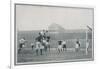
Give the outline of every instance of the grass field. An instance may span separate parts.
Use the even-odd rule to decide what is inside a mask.
[[[73,51],[75,50],[70,50],[70,49],[66,51],[64,51],[60,53],[57,52],[59,51],[52,49],[49,51],[45,53],[44,51],[43,55],[36,55],[35,51],[30,49],[26,49],[28,50],[23,50],[21,54],[18,54],[18,59],[17,57],[18,63],[29,62],[37,62],[46,61],[50,61],[55,60],[53,61],[57,60],[56,61],[64,60],[68,60],[81,59],[87,59],[92,58],[92,51],[90,48],[87,56],[84,49],[82,51],[82,49],[78,52]]]
[[[86,38],[86,33],[84,32],[78,33],[80,32],[76,33],[64,33],[54,34],[50,34],[51,40],[50,39],[50,44],[51,50],[46,52],[43,52],[43,55],[39,55],[37,56],[34,49],[32,51],[30,44],[32,41],[33,43],[35,39],[38,35],[38,32],[40,31],[32,31],[34,32],[30,31],[32,32],[18,32],[17,36],[18,35],[17,39],[18,40],[23,37],[25,37],[25,38],[28,42],[27,41],[26,45],[22,50],[20,54],[17,53],[17,63],[31,62],[35,62],[48,61],[54,61],[52,60],[56,61],[54,60],[58,61],[63,60],[67,60],[82,59],[87,59],[92,58],[92,33],[89,33],[88,35],[88,39],[90,40],[89,51],[87,56],[85,52]],[[58,45],[57,41],[59,40],[66,40],[67,50],[60,53],[58,53],[58,51],[56,49]],[[75,42],[77,38],[78,38],[81,44],[80,50],[79,52],[75,52],[74,50]],[[17,50],[18,48],[19,42],[17,41]]]

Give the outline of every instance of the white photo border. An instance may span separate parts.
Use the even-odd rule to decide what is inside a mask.
[[[75,7],[72,7],[72,6],[42,5],[42,4],[25,4],[25,3],[15,3],[13,4],[14,7],[13,10],[15,11],[13,12],[13,16],[11,15],[11,59],[10,60],[11,60],[11,67],[12,65],[17,66],[18,65],[48,64],[48,63],[59,63],[60,62],[61,63],[61,62],[79,62],[79,61],[93,61],[94,60],[94,8],[93,7],[92,8],[91,7],[89,8],[89,7],[85,7],[83,6],[83,7],[79,7],[79,6],[78,7],[75,6]],[[17,50],[16,50],[17,48],[16,48],[18,46],[16,45],[17,42],[16,43],[17,40],[16,37],[18,36],[16,35],[16,5],[29,5],[29,6],[46,6],[46,7],[58,7],[59,8],[59,7],[62,7],[62,8],[79,8],[79,9],[90,9],[93,10],[93,27],[92,27],[93,31],[92,31],[92,34],[93,34],[92,36],[92,48],[93,50],[92,50],[92,58],[89,58],[89,59],[73,59],[73,60],[63,60],[63,61],[61,60],[61,61],[46,61],[46,62],[27,62],[27,63],[17,63],[16,59],[17,59],[17,54],[16,53],[17,53]],[[12,26],[12,23],[13,23],[14,26]],[[13,41],[14,39],[14,43],[12,44]],[[13,22],[12,22],[12,19],[13,19]],[[12,36],[12,34],[15,34]],[[12,31],[14,31],[13,33]],[[12,39],[12,37],[14,38]],[[12,53],[13,51],[14,53]],[[11,14],[12,14],[12,11]],[[12,27],[14,27],[12,28]],[[14,18],[13,18],[14,17]],[[14,29],[13,28],[14,28]],[[12,29],[13,29],[13,30]],[[13,60],[12,60],[13,59]]]

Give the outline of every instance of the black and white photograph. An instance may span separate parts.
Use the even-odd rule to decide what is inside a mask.
[[[84,61],[82,60],[88,61],[93,60],[94,54],[93,55],[94,49],[94,45],[93,41],[94,41],[93,37],[93,33],[94,29],[93,30],[94,24],[94,10],[93,8],[79,7],[61,6],[43,5],[25,4],[20,4],[16,3],[14,9],[14,21],[15,27],[14,31],[15,37],[14,35],[15,40],[14,51],[14,55],[15,65],[29,64],[48,63],[65,62],[80,61]]]

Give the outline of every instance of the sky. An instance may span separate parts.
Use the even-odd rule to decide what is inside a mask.
[[[92,9],[74,8],[69,7],[67,8],[59,7],[55,7],[39,6],[23,5],[16,5],[16,26],[17,30],[22,31],[26,31],[37,30],[48,29],[48,26],[54,23],[61,25],[61,26],[67,30],[69,29],[73,30],[71,29],[85,29],[88,27],[86,27],[87,25],[91,27],[92,27],[93,23],[93,11]]]

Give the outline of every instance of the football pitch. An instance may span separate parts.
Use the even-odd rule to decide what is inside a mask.
[[[18,63],[29,62],[37,62],[50,61],[55,61],[68,60],[84,59],[87,59],[92,58],[92,50],[90,47],[87,55],[86,54],[85,49],[81,49],[77,52],[75,52],[75,50],[70,48],[65,51],[61,51],[59,54],[58,50],[52,48],[52,50],[51,48],[49,52],[49,49],[47,52],[43,52],[43,53],[42,55],[38,54],[37,56],[35,50],[30,49],[32,48],[26,48],[28,49],[23,49],[20,54],[17,55],[17,61]]]
[[[16,59],[17,61],[15,62],[20,63],[26,63],[30,62],[34,63],[37,62],[52,61],[60,61],[67,60],[65,61],[69,60],[67,61],[76,60],[89,59],[93,57],[93,53],[91,52],[93,52],[92,41],[92,36],[90,32],[89,35],[89,42],[90,40],[88,53],[86,56],[86,49],[85,51],[86,45],[86,36],[85,32],[81,33],[66,33],[54,34],[50,34],[51,39],[50,40],[50,51],[44,52],[43,50],[43,55],[38,54],[37,56],[35,49],[32,50],[31,45],[30,45],[32,41],[33,43],[35,39],[38,35],[38,32],[19,32],[17,36],[18,36],[17,39],[17,46]],[[59,53],[57,49],[58,45],[58,40],[66,40],[66,42],[67,50],[65,51],[63,51]],[[26,45],[21,51],[21,53],[18,53],[18,49],[19,45],[18,40],[19,40],[23,37],[23,35],[28,42],[24,45]],[[81,45],[80,46],[80,50],[77,52],[76,53],[74,49],[75,47],[75,43],[77,38],[78,38]]]

